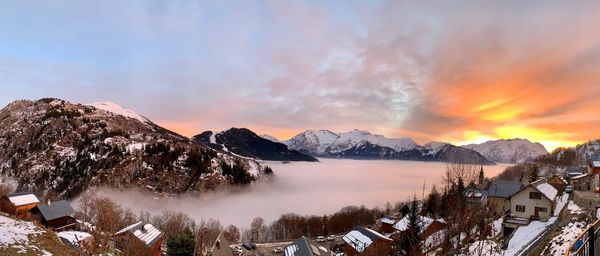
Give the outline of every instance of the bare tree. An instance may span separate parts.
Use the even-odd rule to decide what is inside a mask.
[[[193,230],[195,229],[195,222],[187,214],[176,212],[166,211],[162,215],[156,216],[152,219],[152,223],[160,230],[164,232],[167,239],[171,238],[175,235],[179,233],[183,232],[188,229]]]
[[[240,235],[240,230],[234,225],[229,225],[224,232],[224,235],[226,239],[230,242],[235,243],[239,242],[241,234]]]
[[[250,238],[252,242],[263,242],[266,240],[267,236],[267,227],[266,227],[264,219],[257,217],[258,218],[254,218],[251,224],[250,229],[251,236]]]

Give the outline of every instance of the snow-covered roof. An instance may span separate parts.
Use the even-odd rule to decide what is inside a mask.
[[[389,216],[384,216],[381,220],[382,223],[393,225],[397,220],[395,217]]]
[[[134,224],[133,224],[122,229],[115,233],[115,235],[119,235],[128,232],[132,233],[132,234],[146,245],[149,246],[153,244],[162,236],[162,232],[154,227],[152,224],[139,222]]]
[[[343,241],[354,249],[358,252],[362,252],[368,247],[375,241],[379,239],[388,240],[386,241],[391,241],[391,239],[377,232],[367,228],[357,227],[345,235],[342,239]]]
[[[442,219],[435,219],[425,216],[419,216],[419,219],[422,229],[426,229],[435,221],[442,222],[440,223],[444,223],[446,222]],[[394,225],[394,228],[400,231],[404,231],[408,229],[409,225],[409,216],[406,216],[403,218]]]
[[[82,241],[92,236],[91,234],[85,232],[75,231],[65,231],[61,232],[58,232],[57,235],[61,238],[65,240],[66,240],[73,245],[78,245],[80,241]]]
[[[571,178],[572,179],[578,179],[583,178],[589,176],[589,174],[587,173],[582,173],[584,174],[580,174]]]
[[[31,204],[38,203],[40,202],[38,198],[32,193],[22,193],[20,194],[15,194],[7,195],[7,197],[10,201],[10,202],[16,206],[26,205]]]
[[[552,201],[555,199],[558,193],[558,192],[553,186],[549,184],[544,180],[539,180],[531,184],[535,187],[543,194],[549,199]]]
[[[600,161],[592,161],[591,164],[593,168],[600,168]]]
[[[284,249],[285,256],[327,256],[328,251],[325,247],[316,245],[303,236],[290,244]]]

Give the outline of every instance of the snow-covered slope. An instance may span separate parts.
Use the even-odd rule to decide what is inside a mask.
[[[124,108],[117,104],[112,102],[99,102],[90,104],[89,105],[101,110],[107,111],[114,114],[123,116],[129,118],[135,119],[141,122],[147,123],[151,121],[150,120],[137,113],[134,111]]]
[[[531,142],[526,139],[508,139],[506,140],[500,140],[490,141],[480,144],[472,144],[463,146],[464,148],[468,148],[478,152],[490,160],[502,163],[518,163],[533,159],[541,155],[544,155],[548,153],[543,144]]]
[[[75,251],[73,251],[65,245],[61,243],[56,239],[46,230],[37,226],[31,222],[13,219],[5,216],[0,215],[0,255],[42,255],[46,256],[53,255],[74,255]]]

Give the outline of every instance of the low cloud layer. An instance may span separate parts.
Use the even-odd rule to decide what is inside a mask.
[[[20,1],[6,4],[0,11],[0,65],[1,105],[22,98],[58,97],[78,102],[113,101],[139,112],[167,127],[188,135],[207,129],[223,129],[233,126],[247,127],[285,139],[304,129],[321,128],[344,131],[356,128],[392,136],[410,136],[423,143],[432,140],[444,140],[460,144],[498,138],[523,137],[542,142],[549,148],[573,144],[600,137],[600,119],[596,115],[600,94],[600,27],[599,4],[589,1],[567,3],[559,1],[530,2],[516,1],[489,2],[455,1],[443,4],[438,1],[324,2],[294,2],[262,1],[231,4],[219,1],[94,3],[64,1],[45,5],[35,2]]]

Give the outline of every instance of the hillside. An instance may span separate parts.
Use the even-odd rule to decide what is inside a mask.
[[[58,238],[53,233],[48,231],[33,224],[33,223],[20,220],[16,220],[0,214],[0,255],[77,255],[79,254],[60,242]]]
[[[232,128],[222,132],[206,131],[193,137],[192,140],[198,143],[212,147],[218,150],[223,150],[231,152],[241,156],[262,160],[281,161],[317,161],[317,159],[311,156],[303,154],[297,151],[290,149],[284,144],[266,139],[245,128]]]
[[[21,189],[52,193],[67,197],[75,196],[89,187],[106,185],[119,188],[138,187],[155,192],[173,194],[189,191],[205,191],[232,184],[248,183],[260,177],[259,167],[256,162],[246,160],[199,145],[184,137],[158,126],[145,118],[139,119],[137,114],[126,112],[115,104],[99,104],[108,108],[107,110],[91,106],[72,103],[57,99],[43,99],[36,101],[17,101],[10,104],[0,111],[0,165],[0,172],[17,180]]]

